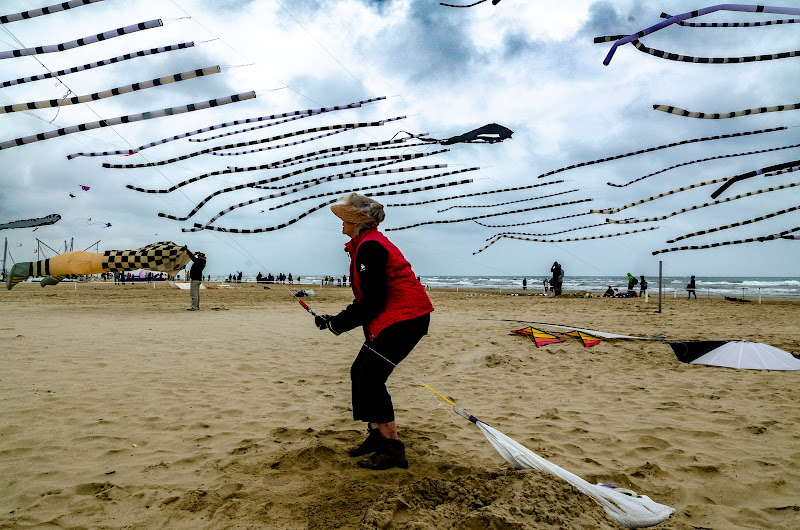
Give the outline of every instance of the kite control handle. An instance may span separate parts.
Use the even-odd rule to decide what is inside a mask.
[[[298,300],[299,304],[307,311],[313,316],[315,317],[317,316],[305,302],[301,300]]]

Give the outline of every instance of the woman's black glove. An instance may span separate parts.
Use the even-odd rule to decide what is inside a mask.
[[[331,325],[331,322],[333,318],[331,315],[324,315],[320,316],[318,314],[315,318],[315,324],[320,330],[329,329],[333,334],[338,336],[340,333],[334,330]]]

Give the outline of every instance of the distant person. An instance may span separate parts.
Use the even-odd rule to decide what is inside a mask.
[[[523,290],[526,290],[527,288],[527,278],[523,278],[522,285]]]
[[[640,274],[639,286],[640,284],[640,290],[639,294],[640,296],[644,296],[644,295],[647,290],[647,282],[644,276]]]
[[[189,273],[190,283],[191,308],[188,308],[189,311],[199,311],[200,293],[200,287],[203,278],[202,274],[205,266],[206,266],[206,258],[203,252],[192,253],[188,248],[184,247],[184,248],[189,255],[193,263]]]
[[[427,334],[433,307],[424,289],[415,276],[410,264],[395,245],[390,242],[376,227],[385,219],[384,206],[367,196],[351,193],[332,206],[331,211],[342,220],[342,233],[351,238],[345,247],[351,258],[351,285],[355,300],[337,315],[316,316],[315,323],[320,330],[328,329],[337,335],[361,325],[366,338],[351,368],[353,420],[366,422],[368,435],[364,442],[350,449],[349,454],[353,457],[371,455],[358,461],[358,466],[374,470],[409,467],[404,444],[399,439],[392,400],[386,387],[386,382],[396,366],[407,357],[422,337]]]
[[[614,290],[610,284],[607,289],[603,295],[603,297],[614,297],[615,293]]]
[[[553,262],[555,263],[551,266],[552,278],[551,283],[554,292],[554,296],[561,296],[562,285],[564,276],[564,271],[562,267],[558,262]]]
[[[692,295],[694,295],[695,300],[697,299],[695,290],[696,286],[695,276],[691,276],[690,280],[686,287],[688,294],[687,299],[691,299]]]

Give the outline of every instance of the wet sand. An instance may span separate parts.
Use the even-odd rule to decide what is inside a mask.
[[[659,315],[656,300],[518,296],[486,291],[430,290],[435,308],[430,333],[389,379],[400,433],[406,444],[410,469],[378,472],[359,469],[346,451],[366,434],[350,412],[349,367],[363,339],[359,329],[337,337],[313,327],[313,321],[292,296],[293,290],[312,287],[316,296],[305,299],[316,313],[336,313],[352,299],[349,289],[336,287],[239,285],[202,291],[201,312],[187,312],[189,293],[164,283],[121,286],[65,283],[49,287],[23,283],[1,294],[0,528],[352,528],[465,529],[618,528],[594,502],[558,478],[537,472],[512,470],[475,427],[419,384],[425,383],[549,461],[592,482],[614,482],[677,510],[660,528],[796,528],[800,515],[800,411],[796,397],[799,373],[746,371],[680,364],[666,343],[614,340],[587,349],[574,339],[540,348],[510,332],[525,325],[502,319],[539,321],[634,335],[662,334],[671,339],[753,340],[798,353],[799,300],[764,299],[764,304],[666,297]]]

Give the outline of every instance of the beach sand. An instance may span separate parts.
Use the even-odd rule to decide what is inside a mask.
[[[657,300],[519,296],[496,292],[431,290],[434,311],[430,332],[389,380],[401,437],[406,443],[410,469],[375,472],[358,468],[346,449],[364,439],[364,425],[351,420],[349,367],[364,337],[359,330],[337,337],[316,327],[291,294],[298,286],[239,285],[202,291],[201,312],[187,312],[189,293],[168,285],[61,284],[49,287],[25,283],[2,293],[0,329],[0,528],[241,528],[574,529],[619,528],[594,501],[551,474],[511,469],[476,428],[420,384],[425,383],[539,455],[592,483],[612,482],[675,508],[675,514],[658,529],[797,528],[800,520],[800,411],[796,395],[800,373],[725,369],[679,363],[666,343],[614,340],[587,349],[574,339],[537,349],[527,338],[509,334],[524,325],[502,319],[539,321],[634,335],[662,334],[671,339],[733,339],[758,341],[798,353],[799,300],[764,299],[764,304],[665,297],[660,315]],[[338,312],[352,299],[348,288],[308,286],[316,293],[306,300],[317,314]]]

